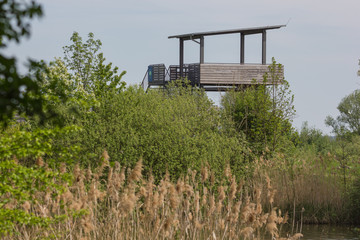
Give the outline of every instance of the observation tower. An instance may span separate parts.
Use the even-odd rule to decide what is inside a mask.
[[[141,85],[146,91],[151,88],[165,88],[170,81],[187,78],[192,86],[197,86],[202,88],[206,91],[225,91],[234,88],[240,88],[255,84],[263,84],[263,75],[269,71],[269,64],[266,63],[266,51],[267,31],[281,28],[287,25],[275,25],[271,26],[235,29],[229,30],[202,32],[193,33],[169,36],[169,39],[179,39],[179,64],[166,67],[165,64],[155,64],[149,65]],[[226,35],[228,34],[238,34],[240,38],[240,59],[239,63],[208,63],[204,61],[205,43],[205,37],[209,37],[217,35]],[[245,40],[247,35],[253,35],[256,34],[262,34],[262,59],[261,63],[249,64],[245,63]],[[199,44],[200,51],[199,62],[190,64],[184,63],[184,41],[192,41]],[[284,73],[283,70],[277,73],[283,79]]]

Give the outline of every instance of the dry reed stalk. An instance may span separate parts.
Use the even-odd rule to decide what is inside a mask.
[[[136,164],[134,168],[131,172],[129,176],[129,181],[131,182],[135,182],[139,181],[142,175],[142,167],[143,169],[142,159],[140,158],[138,162]]]
[[[240,235],[244,237],[244,240],[249,240],[253,238],[254,229],[251,227],[246,227],[240,231]]]
[[[206,166],[202,166],[201,169],[201,181],[203,184],[206,180],[207,182],[207,180],[209,176],[208,171],[208,167]]]
[[[36,163],[35,164],[39,167],[43,167],[44,166],[44,162],[42,157],[38,157],[36,160]]]

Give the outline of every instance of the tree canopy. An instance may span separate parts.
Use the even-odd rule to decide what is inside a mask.
[[[325,121],[326,125],[327,125],[333,128],[333,132],[338,135],[348,133],[354,133],[360,136],[360,90],[356,90],[350,94],[342,99],[337,108],[341,114],[335,118],[328,116]]]
[[[257,85],[253,85],[241,91],[234,91],[226,93],[222,100],[222,104],[227,115],[231,116],[235,123],[238,131],[245,133],[247,140],[252,146],[252,150],[260,153],[268,149],[274,151],[282,147],[285,142],[291,139],[292,129],[291,121],[295,113],[293,102],[294,98],[289,88],[289,83],[284,79],[279,79],[280,74],[276,74],[282,70],[282,65],[278,64],[273,60],[272,64],[269,68],[269,74],[264,76],[264,84]]]
[[[41,5],[32,0],[31,2],[16,0],[6,0],[0,2],[0,119],[1,123],[6,125],[11,118],[13,117],[14,113],[30,115],[38,115],[43,116],[42,107],[42,99],[39,93],[39,78],[31,74],[23,75],[19,73],[17,66],[16,58],[5,56],[3,50],[8,47],[10,42],[15,42],[19,43],[22,38],[30,36],[30,20],[35,17],[41,17],[43,13],[42,10]],[[32,66],[39,65],[32,61],[29,61],[28,65]]]

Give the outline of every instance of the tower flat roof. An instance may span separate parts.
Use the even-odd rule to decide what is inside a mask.
[[[275,25],[271,26],[264,26],[262,27],[244,28],[227,30],[215,31],[201,32],[185,34],[169,36],[168,38],[177,38],[185,40],[197,39],[203,36],[220,35],[228,34],[241,33],[245,35],[255,34],[259,34],[267,30],[277,29],[282,27],[286,27],[286,25]]]

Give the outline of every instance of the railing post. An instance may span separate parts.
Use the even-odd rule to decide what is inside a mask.
[[[180,49],[179,58],[179,62],[180,74],[180,78],[183,78],[183,73],[184,57],[184,39],[180,38],[179,37],[180,42],[180,46],[179,49],[180,47],[179,51]]]
[[[266,65],[266,30],[263,30],[262,35],[262,64],[265,65]]]
[[[240,49],[240,63],[243,64],[244,64],[245,56],[244,58],[245,54],[245,36],[242,32],[241,34]]]
[[[200,39],[200,64],[204,63],[204,36],[201,36]]]

